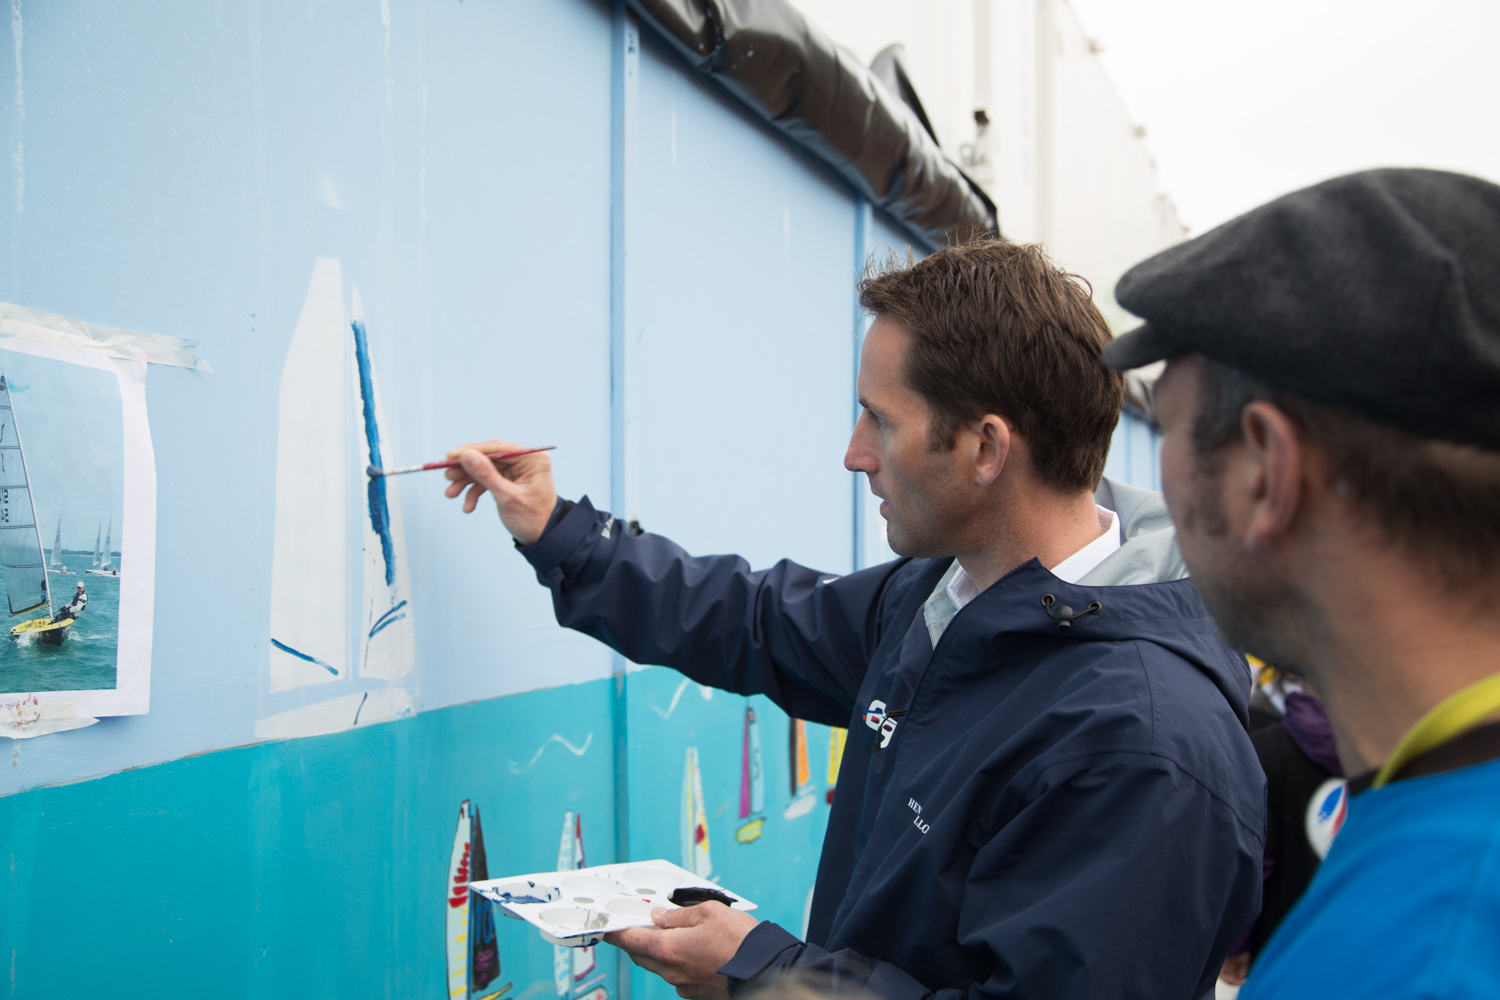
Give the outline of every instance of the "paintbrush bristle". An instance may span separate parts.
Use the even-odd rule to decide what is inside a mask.
[[[380,468],[373,465],[367,465],[366,472],[368,477],[373,478],[384,476],[384,471]]]

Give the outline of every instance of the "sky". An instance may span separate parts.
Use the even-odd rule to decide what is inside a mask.
[[[1103,46],[1100,58],[1133,118],[1146,129],[1146,142],[1158,166],[1161,185],[1194,235],[1279,195],[1340,174],[1376,166],[1426,166],[1467,172],[1500,183],[1500,0],[1256,0],[1070,0],[1087,33]]]
[[[45,548],[51,549],[61,514],[64,550],[93,550],[99,522],[114,517],[113,550],[120,549],[123,502],[123,420],[118,378],[113,372],[0,349],[0,368],[8,378]]]

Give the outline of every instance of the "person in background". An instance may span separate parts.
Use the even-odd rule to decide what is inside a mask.
[[[946,247],[917,263],[892,266],[862,282],[860,302],[876,316],[863,345],[857,383],[861,408],[843,464],[867,475],[899,560],[841,577],[785,561],[755,573],[739,556],[693,556],[660,534],[631,532],[610,514],[557,498],[545,454],[492,463],[484,454],[513,448],[499,441],[456,448],[447,493],[471,512],[485,493],[552,597],[558,622],[604,641],[636,663],[669,665],[696,681],[743,694],[764,693],[792,716],[849,729],[804,939],[716,902],[654,913],[655,924],[607,937],[687,997],[726,997],[788,969],[830,974],[842,990],[865,989],[891,1000],[1075,1000],[1123,997],[1190,1000],[1211,991],[1225,956],[1258,910],[1263,852],[1263,780],[1246,732],[1246,664],[1221,643],[1183,567],[1159,496],[1101,478],[1124,390],[1099,357],[1110,331],[1086,290],[1034,248],[991,239]]]
[[[1287,681],[1282,672],[1251,655],[1247,657],[1254,680],[1248,708],[1249,722],[1248,730],[1253,735],[1260,729],[1280,722],[1285,712],[1284,700]]]
[[[1117,285],[1117,300],[1146,323],[1108,346],[1104,358],[1120,370],[1168,359],[1155,391],[1164,490],[1193,579],[1228,641],[1313,681],[1325,701],[1352,796],[1342,829],[1309,888],[1259,956],[1241,995],[1243,1000],[1353,998],[1452,1000],[1495,997],[1500,989],[1500,616],[1500,215],[1500,186],[1458,174],[1412,169],[1355,173],[1288,195],[1133,267]]]
[[[88,599],[84,584],[81,580],[76,586],[75,594],[71,602],[60,609],[53,621],[58,621],[78,619],[86,606]]]
[[[1280,719],[1251,732],[1252,742],[1267,779],[1267,832],[1261,913],[1225,964],[1219,978],[1234,985],[1243,984],[1253,963],[1289,911],[1305,891],[1345,816],[1343,774],[1329,718],[1321,702],[1304,679],[1264,666],[1275,678],[1264,682],[1262,688],[1273,685],[1283,713]]]

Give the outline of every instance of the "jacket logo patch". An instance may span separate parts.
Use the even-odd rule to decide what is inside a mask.
[[[899,716],[906,714],[905,712],[888,713],[886,703],[878,699],[872,701],[863,717],[867,727],[877,732],[881,736],[877,748],[883,748],[888,746],[899,720]]]

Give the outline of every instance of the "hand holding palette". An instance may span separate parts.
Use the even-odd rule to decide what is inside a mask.
[[[715,900],[743,911],[756,910],[756,905],[736,894],[720,888],[682,868],[662,859],[502,878],[468,883],[475,893],[499,903],[505,915],[531,923],[549,943],[569,947],[585,947],[596,944],[605,934],[626,928],[652,925],[651,911],[656,908],[670,909]]]

